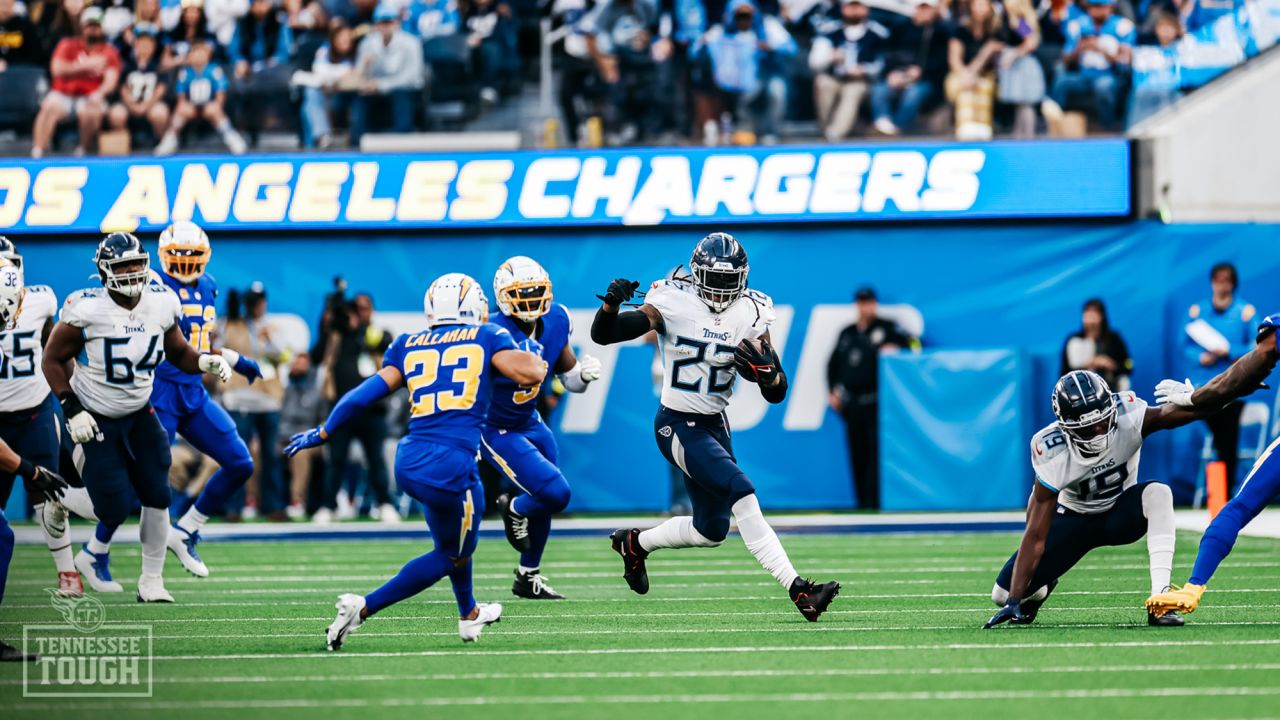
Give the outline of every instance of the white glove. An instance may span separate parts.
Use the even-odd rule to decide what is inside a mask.
[[[88,411],[81,411],[67,421],[68,430],[73,441],[77,444],[88,442],[94,439],[100,435],[100,431],[95,419]]]
[[[1164,379],[1156,386],[1155,395],[1157,405],[1169,404],[1189,408],[1193,406],[1192,397],[1195,388],[1188,379],[1181,382],[1170,379]]]
[[[585,383],[589,383],[599,379],[602,372],[602,364],[600,360],[590,355],[583,355],[578,360],[578,364],[580,368],[580,374],[582,379]]]
[[[211,354],[202,354],[199,358],[199,368],[203,373],[215,375],[224,383],[228,382],[231,378],[232,374],[232,367],[222,356]]]

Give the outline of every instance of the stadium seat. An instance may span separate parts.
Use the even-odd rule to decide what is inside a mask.
[[[0,74],[0,96],[6,99],[0,106],[0,127],[12,127],[24,133],[30,132],[42,98],[48,88],[48,82],[44,68],[15,65]]]

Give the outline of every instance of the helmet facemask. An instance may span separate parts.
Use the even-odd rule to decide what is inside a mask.
[[[202,276],[210,259],[211,252],[209,248],[173,246],[161,246],[160,251],[161,261],[166,273],[172,277],[184,283],[194,282]]]
[[[0,260],[5,263],[0,266],[0,331],[9,331],[15,329],[21,311],[22,301],[25,294],[23,287],[21,271],[14,264]]]
[[[498,304],[503,313],[522,321],[532,323],[549,311],[553,297],[551,282],[543,280],[515,282],[504,287],[498,292]]]
[[[103,259],[98,263],[104,286],[109,290],[130,297],[136,297],[141,296],[150,280],[149,261],[146,254],[117,258]]]
[[[719,262],[709,265],[693,262],[690,266],[698,293],[702,300],[715,312],[722,312],[731,306],[741,297],[747,286],[749,266],[735,267],[726,262]]]
[[[1108,450],[1117,428],[1117,409],[1113,399],[1106,408],[1087,413],[1076,419],[1069,419],[1059,416],[1058,424],[1067,438],[1069,447],[1077,460],[1085,464],[1092,464],[1102,457]]]

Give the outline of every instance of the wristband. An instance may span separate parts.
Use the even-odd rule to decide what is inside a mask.
[[[71,391],[69,391],[59,398],[65,419],[69,419],[86,410],[76,395]]]
[[[220,349],[220,353],[224,359],[228,362],[228,364],[234,368],[239,364],[241,357],[239,353],[229,348],[224,347]]]
[[[36,466],[24,458],[19,458],[19,464],[14,473],[27,481],[31,481],[35,478],[37,471]]]

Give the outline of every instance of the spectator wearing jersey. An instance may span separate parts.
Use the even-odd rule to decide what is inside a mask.
[[[351,145],[357,148],[363,135],[368,129],[370,113],[376,99],[389,104],[392,130],[398,133],[412,132],[423,85],[425,70],[421,40],[401,30],[399,13],[389,5],[378,5],[374,14],[375,28],[365,36],[358,46],[356,66],[363,79],[361,90],[352,100]]]
[[[175,89],[178,99],[169,128],[156,149],[156,155],[170,155],[178,149],[181,131],[192,120],[203,118],[217,131],[232,154],[243,154],[247,148],[245,141],[233,127],[225,110],[228,82],[221,68],[211,63],[212,41],[207,37],[197,37],[192,42],[187,54],[187,65],[179,71]]]
[[[152,143],[164,136],[169,125],[170,111],[164,100],[168,86],[166,77],[160,70],[160,53],[158,45],[159,30],[155,25],[134,25],[131,31],[133,42],[130,55],[126,58],[117,102],[110,108],[109,123],[113,129],[128,129],[133,136],[150,133]]]
[[[814,95],[818,123],[827,141],[836,142],[849,136],[856,124],[863,101],[883,69],[888,32],[881,24],[870,20],[870,10],[863,0],[845,0],[841,7],[841,25],[814,39],[809,56],[809,65],[814,73]]]
[[[885,48],[883,73],[870,94],[875,130],[884,135],[893,136],[912,129],[921,110],[936,102],[941,96],[943,84],[948,70],[949,33],[940,19],[936,0],[917,0],[909,22],[896,23],[892,28]]]
[[[1029,0],[1004,0],[1000,34],[1005,46],[998,58],[997,85],[997,98],[1000,103],[1015,107],[1012,137],[1025,139],[1035,137],[1037,118],[1036,109],[1046,96],[1046,84],[1043,70],[1035,54],[1040,44],[1039,20],[1035,9]]]
[[[27,17],[16,14],[16,0],[0,0],[0,73],[12,66],[26,65],[38,66],[43,64],[40,40],[34,25]]]
[[[459,32],[462,25],[461,15],[456,0],[412,0],[407,6],[403,23],[403,30],[424,40],[455,35]]]
[[[1182,95],[1178,66],[1178,42],[1183,35],[1183,27],[1177,15],[1157,11],[1154,27],[1154,44],[1143,44],[1134,50],[1133,69],[1133,87],[1129,107],[1127,126],[1131,126],[1156,113],[1177,101]]]
[[[75,152],[82,154],[95,146],[107,108],[107,99],[115,90],[120,77],[121,60],[114,47],[108,43],[101,24],[103,15],[101,8],[89,7],[80,14],[80,36],[61,40],[55,48],[51,64],[52,89],[44,98],[34,123],[32,158],[41,158],[49,147],[57,126],[66,119],[75,119],[79,129],[79,143]]]
[[[211,49],[211,62],[220,65],[227,62],[225,49],[212,33],[204,9],[204,0],[181,0],[181,12],[177,23],[164,37],[164,55],[162,61],[162,71],[171,72],[188,62],[187,54],[194,43],[199,40],[207,42]]]
[[[1068,21],[1065,27],[1066,42],[1063,49],[1062,70],[1057,73],[1049,98],[1042,104],[1042,111],[1054,135],[1059,131],[1064,109],[1076,98],[1092,101],[1099,125],[1110,130],[1117,123],[1121,86],[1127,78],[1137,29],[1132,21],[1114,13],[1114,0],[1086,0],[1087,14]]]
[[[657,129],[659,121],[656,80],[658,72],[655,50],[666,45],[655,45],[659,21],[658,7],[653,0],[603,0],[584,29],[588,51],[594,61],[605,88],[605,126],[617,140],[627,140],[634,136],[642,139]]]
[[[331,115],[348,112],[361,81],[355,70],[355,47],[352,29],[340,21],[334,21],[327,44],[317,50],[312,66],[311,73],[314,84],[303,87],[302,120],[303,146],[307,148],[318,147],[324,149],[332,146],[332,132]]]
[[[1206,301],[1196,303],[1191,306],[1183,338],[1186,375],[1194,385],[1201,386],[1226,369],[1237,359],[1253,348],[1260,320],[1253,305],[1238,296],[1238,276],[1235,266],[1221,261],[1210,270],[1211,297]],[[1212,434],[1216,455],[1226,466],[1230,495],[1234,495],[1237,475],[1240,418],[1244,405],[1243,401],[1236,401],[1204,421]]]
[[[954,29],[949,48],[949,72],[945,86],[946,96],[955,106],[955,130],[957,138],[963,140],[987,140],[993,136],[993,109],[996,86],[996,63],[1005,46],[1001,32],[1000,19],[991,0],[969,0]]]
[[[725,20],[711,27],[702,40],[710,59],[715,82],[722,96],[722,105],[733,108],[738,122],[749,121],[753,132],[766,144],[775,144],[786,108],[788,62],[798,51],[796,43],[777,17],[760,11],[750,0],[732,0],[727,8]]]
[[[290,78],[294,69],[289,59],[293,48],[293,36],[286,12],[278,7],[275,0],[253,0],[247,13],[237,23],[229,49],[233,70],[231,94],[235,99],[237,125],[255,144],[266,115],[273,113],[278,117],[293,111],[289,96]]]
[[[1102,300],[1094,298],[1086,301],[1083,306],[1081,328],[1066,339],[1061,353],[1060,376],[1075,370],[1090,370],[1101,376],[1112,390],[1117,392],[1129,389],[1133,364],[1126,344],[1120,334],[1111,328],[1108,319],[1106,308]]]

